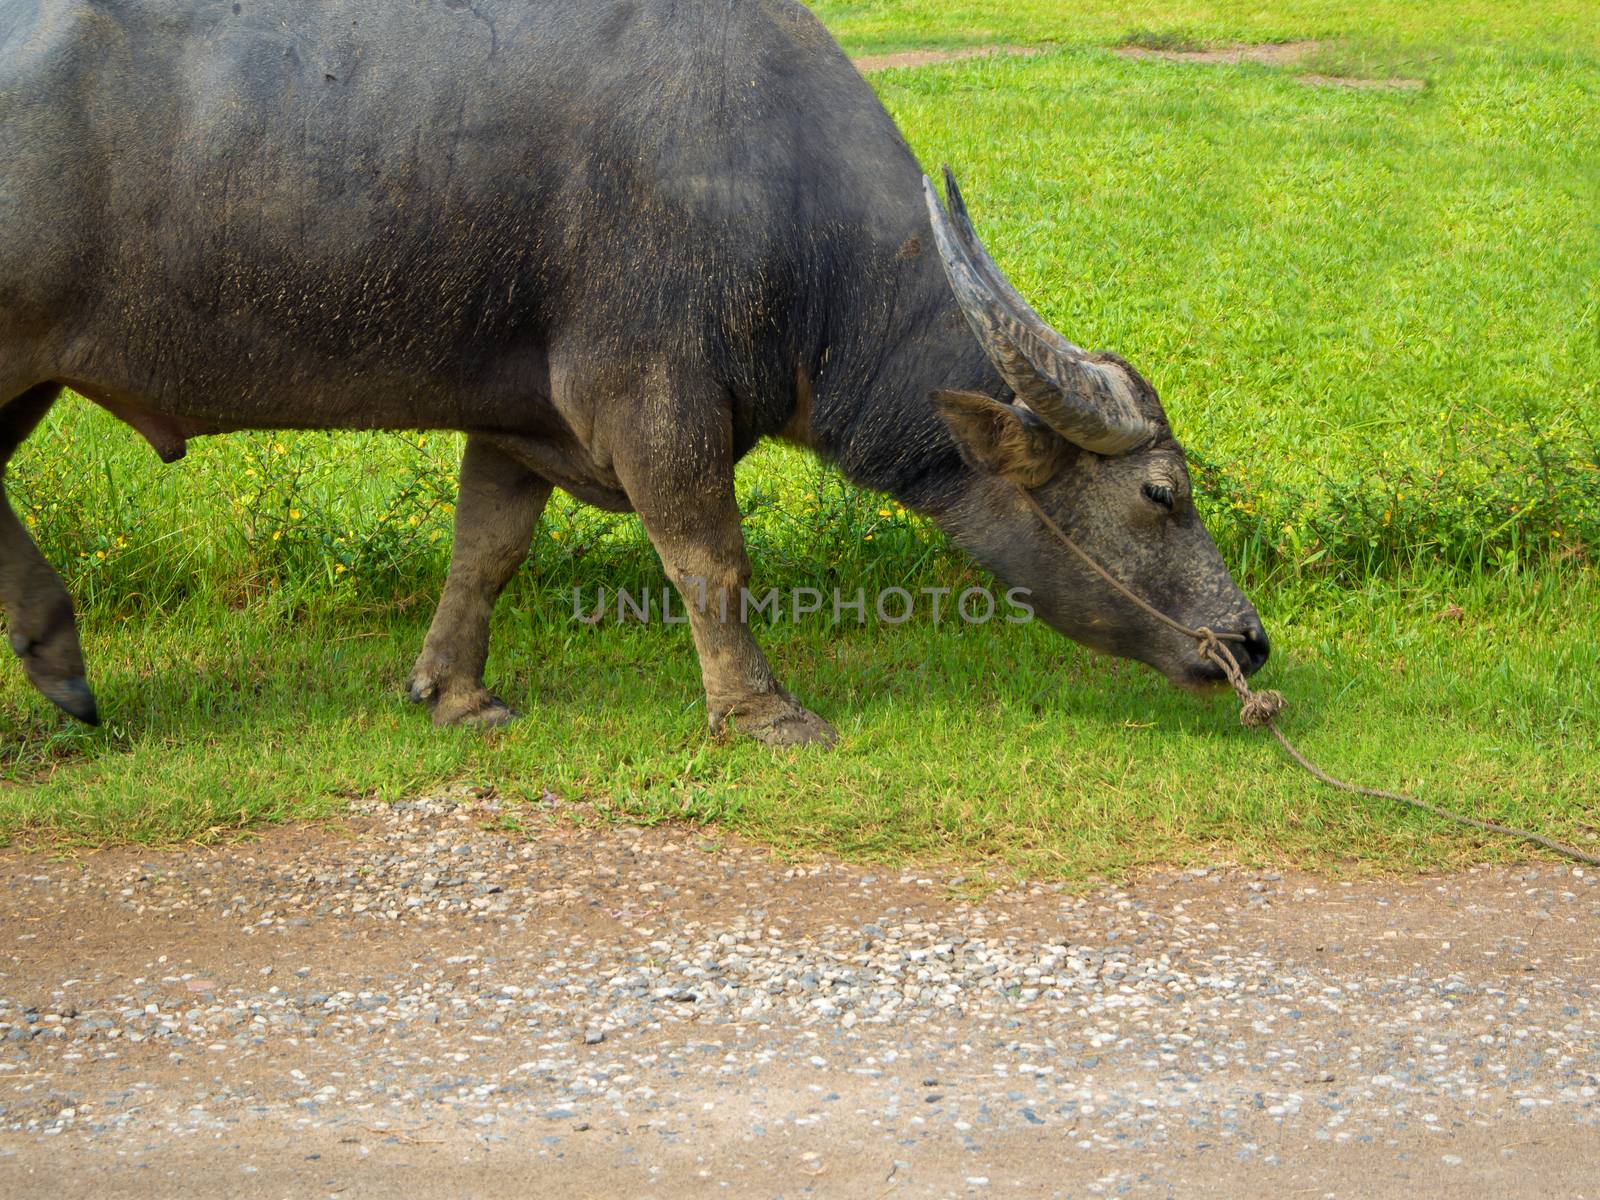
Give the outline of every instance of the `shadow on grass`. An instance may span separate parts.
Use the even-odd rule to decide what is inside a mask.
[[[233,735],[253,725],[293,722],[411,720],[426,726],[426,708],[406,703],[402,686],[427,627],[418,621],[363,627],[332,617],[284,623],[230,613],[222,626],[205,632],[155,617],[136,633],[120,626],[116,645],[97,629],[85,639],[105,724],[99,731],[74,724],[30,691],[17,668],[0,687],[0,754],[10,762],[36,757],[43,768],[50,760],[97,750],[125,750],[142,741]],[[1215,719],[1235,706],[1230,692],[1200,695],[1173,688],[1147,667],[1090,655],[1045,628],[873,627],[779,626],[756,631],[783,682],[831,720],[874,724],[890,715],[1016,711],[1131,729],[1151,722],[1230,726]],[[532,626],[522,613],[498,619],[488,674],[490,686],[528,719],[557,719],[566,712],[588,717],[610,711],[658,725],[660,713],[703,709],[698,668],[687,632],[654,626],[590,628],[551,621]],[[1328,672],[1314,665],[1296,670],[1297,682],[1318,693],[1328,690]]]

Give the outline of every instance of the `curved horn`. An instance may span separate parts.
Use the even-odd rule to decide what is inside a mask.
[[[1117,364],[1097,362],[1050,327],[1014,289],[977,238],[951,171],[944,169],[950,208],[947,214],[930,179],[924,178],[924,190],[934,235],[945,272],[971,328],[1003,379],[1027,405],[1062,436],[1094,453],[1118,455],[1149,439],[1155,431],[1138,409],[1136,385]]]

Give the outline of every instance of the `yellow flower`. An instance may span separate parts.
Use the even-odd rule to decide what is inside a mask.
[[[301,511],[297,508],[291,508],[289,514],[291,520],[299,520],[301,516]]]
[[[335,565],[335,573],[340,574],[345,573],[347,569],[344,564],[340,563]]]
[[[888,508],[884,507],[878,509],[878,516],[886,518],[891,516],[891,512]]]
[[[97,550],[95,557],[98,559],[103,560],[106,558],[106,554],[104,550]]]

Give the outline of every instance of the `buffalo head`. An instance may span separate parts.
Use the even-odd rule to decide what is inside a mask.
[[[1182,624],[1243,637],[1232,646],[1245,673],[1256,671],[1268,659],[1268,639],[1254,608],[1236,585],[1194,507],[1184,452],[1173,436],[1155,390],[1129,363],[1112,354],[1086,352],[1049,327],[1008,282],[976,236],[953,176],[946,169],[947,213],[930,181],[924,180],[932,227],[944,269],[970,327],[1011,393],[1006,399],[968,391],[939,391],[932,398],[973,474],[941,521],[960,545],[1007,583],[1031,590],[1030,602],[1056,630],[1096,650],[1146,662],[1180,685],[1201,685],[1221,680],[1222,670],[1199,654],[1197,643],[1137,609],[1070,553],[1029,508],[1017,489],[1028,489],[1060,528],[1132,591]]]

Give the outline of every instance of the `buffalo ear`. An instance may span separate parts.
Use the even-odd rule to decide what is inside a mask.
[[[956,439],[963,457],[972,468],[1030,488],[1041,485],[1056,473],[1069,453],[1069,444],[1029,409],[1005,403],[980,393],[942,390],[932,393],[932,403]]]

